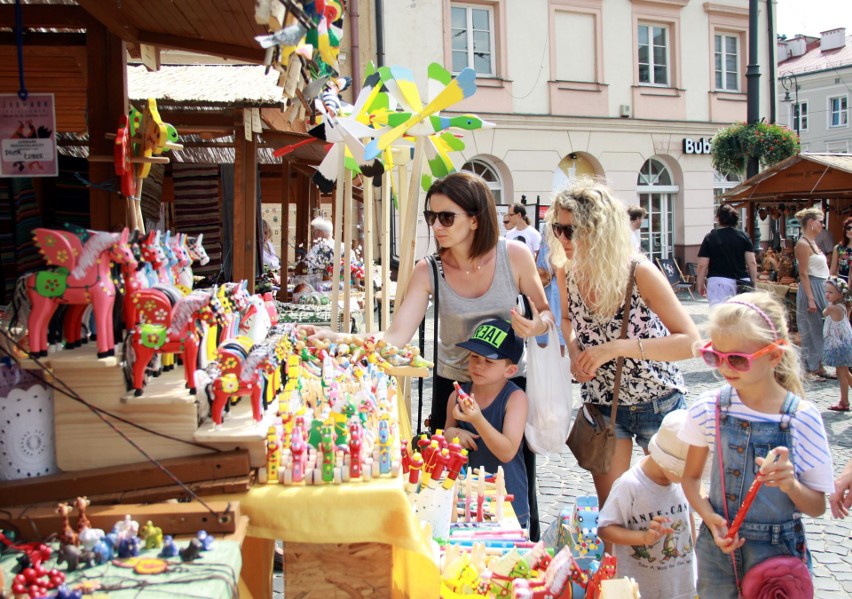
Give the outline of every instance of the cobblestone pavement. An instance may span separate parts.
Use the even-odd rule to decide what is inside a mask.
[[[845,520],[833,519],[828,508],[821,518],[805,518],[808,545],[813,555],[816,596],[821,599],[847,598],[852,596],[852,540],[852,518]],[[542,530],[557,518],[563,508],[571,506],[578,495],[595,495],[591,475],[578,467],[573,456],[567,448],[560,455],[537,456],[538,498]],[[852,413],[839,413],[828,411],[827,407],[839,399],[839,387],[836,380],[813,384],[806,389],[807,398],[820,407],[832,450],[835,473],[839,473],[852,457]],[[687,398],[688,403],[704,392],[719,387],[719,382],[699,358],[681,362],[689,392]],[[682,300],[683,305],[696,323],[703,336],[707,321],[708,305],[705,300]],[[424,389],[424,414],[429,414],[431,391],[428,382]],[[431,326],[426,331],[426,356],[431,357]],[[277,573],[275,583],[277,597],[281,597],[283,582]],[[575,406],[579,404],[579,385],[571,385]],[[416,427],[416,390],[415,386],[412,413],[413,426]],[[642,451],[636,448],[635,456],[640,456]],[[426,321],[431,325],[431,313]]]

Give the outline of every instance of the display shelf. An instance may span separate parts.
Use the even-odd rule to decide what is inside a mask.
[[[256,469],[266,465],[266,444],[269,427],[273,425],[278,411],[278,400],[273,401],[266,410],[261,422],[253,422],[250,398],[244,398],[236,405],[232,405],[229,412],[225,416],[222,424],[217,426],[209,419],[205,420],[196,431],[193,437],[195,441],[223,449],[232,449],[236,447],[247,449],[249,453],[251,466]]]

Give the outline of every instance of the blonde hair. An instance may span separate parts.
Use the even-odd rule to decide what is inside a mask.
[[[805,227],[810,221],[815,219],[824,218],[824,213],[819,207],[809,207],[796,212],[795,217],[800,223],[801,227]]]
[[[613,196],[607,185],[589,177],[580,177],[571,182],[568,187],[555,196],[546,216],[548,225],[556,222],[560,209],[572,213],[573,218],[575,253],[569,264],[560,240],[553,236],[548,239],[552,261],[557,268],[565,268],[574,278],[587,297],[592,299],[588,307],[599,317],[612,318],[623,303],[625,290],[629,275],[630,259],[635,250],[632,240],[628,214],[623,204]]]
[[[778,346],[782,353],[782,358],[774,371],[775,380],[784,388],[801,397],[804,396],[801,374],[802,367],[797,349],[789,342],[789,334],[784,306],[779,302],[775,295],[767,292],[753,292],[738,295],[715,308],[710,313],[708,330],[711,338],[719,334],[730,334],[742,340],[759,342],[766,345],[782,340],[786,343]]]

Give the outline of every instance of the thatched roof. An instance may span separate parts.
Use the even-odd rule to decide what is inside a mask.
[[[259,65],[163,65],[157,72],[151,72],[141,65],[127,67],[128,93],[131,100],[140,100],[148,98],[157,98],[158,102],[173,104],[227,105],[232,107],[255,106],[274,106],[280,104],[283,98],[282,89],[277,84],[279,73],[273,69],[266,75],[266,67]]]

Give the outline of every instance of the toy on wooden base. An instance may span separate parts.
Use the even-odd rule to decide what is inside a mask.
[[[114,340],[112,322],[112,311],[115,300],[116,290],[110,271],[113,263],[125,263],[135,266],[136,261],[128,244],[128,232],[126,228],[121,234],[96,232],[91,235],[84,245],[78,236],[68,231],[44,229],[39,228],[34,231],[34,239],[48,264],[57,268],[53,270],[41,270],[24,275],[18,280],[16,293],[13,299],[13,310],[22,314],[27,309],[22,300],[25,296],[29,301],[27,324],[29,330],[30,352],[34,357],[47,357],[47,327],[59,304],[93,304],[98,336],[98,358],[114,355]]]
[[[196,393],[195,375],[200,341],[199,325],[214,325],[221,316],[214,291],[195,291],[185,297],[178,297],[163,289],[144,289],[135,293],[132,299],[140,319],[129,334],[129,346],[133,353],[133,384],[136,396],[142,396],[145,370],[154,354],[174,353],[182,355],[187,389],[192,394]]]

